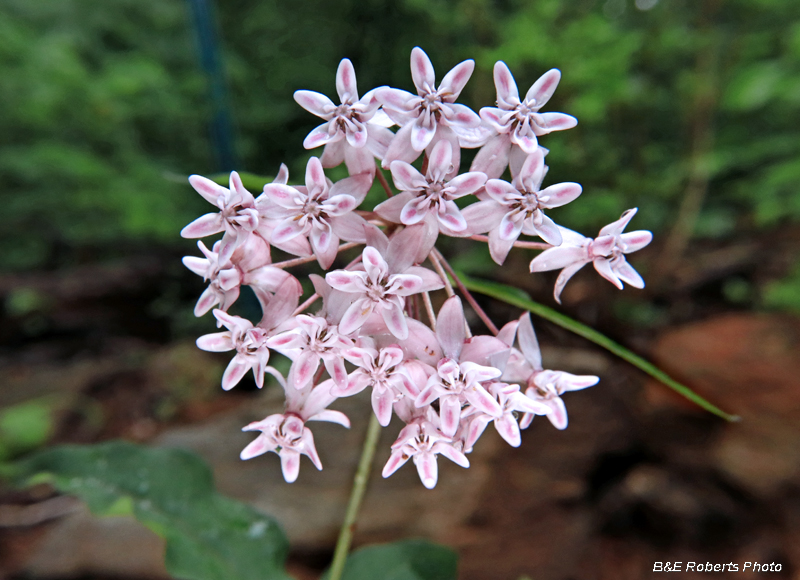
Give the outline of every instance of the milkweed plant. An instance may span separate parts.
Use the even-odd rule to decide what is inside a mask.
[[[456,101],[475,69],[471,59],[454,66],[438,84],[430,59],[421,48],[412,49],[410,63],[415,93],[388,87],[375,88],[359,96],[354,68],[347,58],[339,64],[335,82],[340,104],[317,92],[298,90],[293,98],[302,107],[324,121],[303,140],[305,149],[323,148],[320,156],[309,159],[302,185],[291,185],[285,164],[257,197],[244,187],[240,175],[232,171],[227,188],[197,174],[188,178],[193,188],[216,209],[182,229],[184,239],[223,235],[209,247],[198,241],[203,257],[184,257],[183,264],[209,282],[193,311],[199,317],[211,311],[222,331],[201,336],[196,344],[205,351],[235,353],[222,377],[222,388],[229,391],[251,370],[259,388],[269,373],[285,390],[285,410],[243,427],[258,436],[240,452],[242,460],[277,452],[286,482],[296,481],[304,454],[317,469],[324,468],[314,445],[313,421],[327,421],[350,427],[348,416],[329,407],[339,398],[370,391],[374,425],[387,426],[395,414],[404,426],[386,454],[382,475],[387,478],[411,460],[425,488],[437,485],[439,456],[468,469],[470,453],[490,423],[510,446],[520,446],[520,433],[538,416],[546,417],[557,430],[568,427],[563,394],[597,385],[599,378],[545,368],[529,312],[516,320],[495,322],[484,312],[435,244],[442,235],[486,243],[493,260],[501,266],[512,248],[541,251],[530,263],[530,273],[561,269],[553,291],[557,302],[567,281],[588,262],[613,285],[643,288],[644,282],[625,257],[651,243],[652,233],[643,230],[624,232],[637,210],[631,208],[591,239],[553,222],[547,210],[577,201],[583,188],[572,182],[547,184],[547,151],[538,140],[549,133],[574,128],[578,120],[564,113],[544,111],[562,76],[556,68],[543,74],[521,98],[512,73],[503,61],[494,65],[497,104],[476,112]],[[252,289],[264,313],[258,323],[227,313],[244,284]],[[309,276],[315,292],[301,303],[302,285],[289,269],[315,260],[326,274]],[[382,184],[387,199],[368,212],[360,208],[375,179]],[[465,315],[462,297],[492,334],[474,334]],[[269,364],[273,350],[293,361],[285,376]],[[333,183],[324,171],[344,163],[350,176]],[[461,168],[461,148],[479,148],[468,171]],[[361,254],[345,265],[336,260],[341,251],[359,247]],[[272,247],[297,257],[273,263]],[[381,170],[390,170],[393,189]],[[523,234],[541,241],[521,241]],[[420,170],[411,164],[422,157]]]

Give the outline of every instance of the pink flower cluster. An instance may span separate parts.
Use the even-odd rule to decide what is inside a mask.
[[[282,385],[286,396],[285,410],[243,428],[260,434],[240,454],[244,460],[272,451],[279,455],[285,480],[296,481],[302,454],[322,469],[309,422],[328,421],[350,427],[345,414],[328,408],[336,399],[370,390],[373,411],[383,427],[396,415],[404,425],[382,472],[385,478],[412,459],[426,488],[436,486],[438,455],[468,468],[468,455],[490,422],[509,445],[520,446],[520,432],[538,415],[546,416],[557,429],[567,428],[567,414],[561,395],[597,384],[598,378],[545,369],[529,314],[507,324],[494,335],[473,336],[435,245],[439,235],[488,241],[492,258],[501,265],[522,234],[540,237],[547,249],[531,261],[531,271],[562,269],[555,291],[557,301],[566,281],[589,261],[611,283],[643,287],[643,282],[624,256],[650,243],[650,232],[621,233],[636,211],[631,209],[592,240],[555,224],[545,211],[574,201],[583,191],[578,183],[543,184],[547,169],[538,137],[576,126],[577,120],[563,113],[541,112],[561,79],[557,69],[545,73],[521,99],[508,67],[499,61],[494,69],[498,105],[475,112],[457,101],[475,66],[471,59],[457,65],[437,84],[431,61],[419,47],[411,53],[411,71],[416,93],[381,86],[359,97],[354,69],[349,60],[342,60],[335,77],[340,104],[317,92],[296,91],[296,102],[324,121],[305,138],[305,148],[324,147],[321,157],[308,161],[303,185],[290,185],[285,165],[256,198],[233,171],[228,189],[198,175],[188,179],[196,191],[219,210],[192,221],[180,234],[188,239],[224,234],[211,248],[198,241],[203,257],[184,257],[185,265],[210,283],[195,307],[197,317],[211,311],[223,331],[199,337],[197,345],[207,351],[235,353],[222,378],[222,388],[231,389],[251,370],[260,388],[269,373]],[[227,313],[243,285],[252,287],[264,314],[257,323]],[[380,172],[378,165],[389,170],[398,194],[386,187],[387,199],[368,212],[358,209]],[[286,268],[316,260],[326,275],[310,275],[315,293],[301,305],[302,285]],[[363,245],[360,255],[344,267],[332,269],[341,250]],[[469,171],[460,174],[461,148],[480,148]],[[269,364],[272,352],[292,360],[286,377]],[[344,163],[350,176],[332,183],[323,170]],[[273,247],[297,258],[272,263]],[[322,307],[311,314],[310,307],[319,299]],[[422,170],[411,164],[423,156]]]

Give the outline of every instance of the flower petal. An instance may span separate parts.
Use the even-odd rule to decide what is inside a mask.
[[[337,70],[336,79],[336,89],[342,103],[355,103],[358,99],[358,95],[355,71],[350,59],[344,58],[340,63]]]
[[[435,73],[431,62],[426,53],[420,47],[415,47],[411,53],[411,69],[412,79],[417,90],[420,95],[433,90],[435,81]]]
[[[561,77],[561,72],[557,69],[551,69],[539,78],[530,88],[526,95],[526,101],[533,101],[534,105],[537,109],[545,104],[552,96],[557,87]]]

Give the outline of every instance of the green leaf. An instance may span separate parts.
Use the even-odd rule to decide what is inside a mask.
[[[4,460],[36,448],[44,444],[51,435],[53,428],[53,413],[55,402],[48,398],[40,398],[15,405],[0,411],[0,460]]]
[[[651,363],[597,331],[555,310],[531,300],[529,296],[522,297],[519,289],[495,282],[474,279],[458,274],[462,282],[469,290],[483,294],[517,307],[527,310],[593,342],[615,354],[659,381],[702,408],[728,421],[739,421],[739,417],[725,412],[703,398],[689,388],[675,380]]]
[[[94,514],[101,515],[117,515],[131,513],[143,524],[166,540],[165,562],[168,572],[176,578],[188,580],[286,580],[290,577],[283,571],[288,545],[281,529],[273,519],[244,504],[218,494],[214,489],[212,473],[200,458],[186,451],[174,449],[153,449],[124,442],[111,442],[92,446],[61,446],[39,452],[14,465],[14,478],[19,483],[48,480],[61,492],[76,495],[85,500]]]
[[[457,572],[457,554],[451,549],[423,540],[407,540],[388,544],[366,547],[355,551],[348,557],[341,580],[455,580]],[[326,572],[322,580],[329,580],[329,572]]]

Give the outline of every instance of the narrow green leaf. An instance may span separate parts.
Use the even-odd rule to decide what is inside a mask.
[[[522,296],[517,288],[494,282],[469,278],[459,273],[459,277],[469,290],[486,295],[531,312],[591,341],[608,350],[651,376],[702,408],[728,421],[739,421],[740,417],[726,413],[684,385],[675,380],[651,363],[599,332],[555,310],[531,300],[529,296]]]
[[[222,496],[215,491],[211,472],[201,459],[186,451],[174,449],[154,449],[123,442],[112,442],[90,446],[61,446],[39,452],[14,465],[14,479],[21,484],[48,479],[61,492],[76,495],[85,500],[94,514],[101,515],[117,515],[131,512],[139,521],[166,540],[165,562],[168,572],[176,578],[186,580],[288,580],[283,566],[289,546],[277,522],[247,505]]]
[[[355,551],[348,557],[341,580],[455,580],[457,573],[457,554],[451,549],[423,540],[407,540],[388,544],[365,547]],[[321,580],[328,580],[330,572],[326,572]]]

